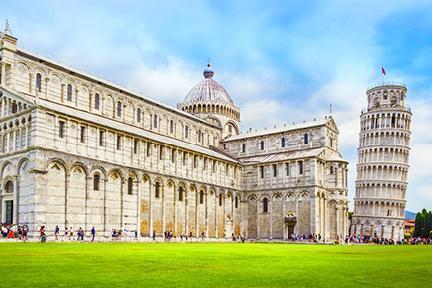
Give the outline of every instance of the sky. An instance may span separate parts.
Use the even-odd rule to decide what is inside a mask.
[[[430,125],[432,118],[432,0],[402,1],[345,1],[341,0],[313,1],[134,1],[48,1],[0,0],[0,22],[8,19],[14,36],[18,38],[18,46],[135,90],[149,97],[174,106],[184,98],[189,90],[202,78],[202,72],[209,58],[215,71],[214,79],[224,86],[241,110],[242,130],[270,127],[322,118],[329,113],[329,105],[340,131],[340,147],[342,154],[349,162],[350,208],[353,204],[360,112],[368,104],[365,93],[368,87],[381,81],[381,67],[385,68],[387,75],[384,81],[405,83],[408,87],[407,100],[413,114],[407,210],[416,212],[424,208],[432,210],[432,136]]]

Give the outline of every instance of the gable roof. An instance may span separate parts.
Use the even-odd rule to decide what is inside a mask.
[[[326,116],[326,118],[321,120],[317,120],[289,125],[281,127],[277,127],[272,129],[261,130],[252,132],[241,133],[237,135],[234,135],[224,140],[223,142],[228,142],[246,139],[258,137],[268,136],[269,135],[278,134],[290,131],[303,129],[315,127],[323,126],[327,125],[339,132],[332,116]]]

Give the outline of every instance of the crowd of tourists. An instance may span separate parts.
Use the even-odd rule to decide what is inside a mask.
[[[373,236],[364,234],[366,235],[350,235],[346,236],[338,235],[333,243],[336,244],[366,244],[389,245],[397,244],[400,245],[432,245],[432,239],[428,237],[410,237],[399,241],[395,241],[391,239],[381,238],[374,234]],[[28,241],[28,237],[29,229],[27,225],[16,225],[1,223],[1,239],[14,239],[22,241]],[[59,241],[84,241],[86,234],[83,228],[73,229],[73,227],[66,227],[62,233],[60,228],[57,224],[52,232],[49,236],[53,236],[54,240]],[[192,241],[197,239],[206,240],[206,235],[203,231],[198,237],[194,237],[192,232],[186,233],[182,232],[177,235],[170,231],[164,231],[162,235],[158,235],[154,229],[151,236],[154,241],[163,236],[164,241],[168,242],[173,241]],[[289,239],[294,242],[325,243],[329,243],[321,234],[296,234],[292,233]],[[112,229],[111,238],[112,241],[122,241],[122,239],[132,239],[138,242],[138,231],[134,230],[132,235],[128,235],[128,231],[123,229]],[[39,238],[41,242],[45,242],[48,236],[45,226],[41,225],[39,229]],[[232,233],[231,240],[234,242],[238,241],[244,243],[246,239],[241,232],[238,236]],[[94,243],[96,235],[96,230],[94,225],[89,232],[89,241]]]
[[[1,234],[3,239],[16,239],[26,241],[28,240],[28,232],[29,230],[27,225],[18,225],[14,231],[14,225],[10,224],[2,223],[1,226]]]
[[[379,237],[375,234],[373,236],[369,235],[354,235],[346,236],[344,240],[344,244],[370,244],[387,245],[391,245],[395,244],[400,245],[417,245],[421,244],[430,245],[432,244],[432,239],[428,237],[427,238],[417,237],[413,237],[405,238],[399,241],[395,241],[391,239]]]

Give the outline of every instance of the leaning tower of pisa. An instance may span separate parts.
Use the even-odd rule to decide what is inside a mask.
[[[351,232],[356,235],[367,235],[396,240],[401,240],[403,236],[403,224],[406,201],[406,197],[410,134],[410,126],[412,114],[405,102],[407,89],[403,84],[384,84],[370,87],[366,92],[368,99],[368,108],[361,112],[357,170],[356,191],[354,202],[354,211]]]

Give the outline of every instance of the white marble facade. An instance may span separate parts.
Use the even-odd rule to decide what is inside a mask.
[[[290,234],[319,234],[329,241],[347,233],[347,162],[340,155],[338,145],[338,131],[333,117],[259,132],[240,133],[240,111],[224,88],[213,79],[214,73],[209,66],[204,72],[204,79],[195,86],[177,108],[151,100],[125,88],[17,48],[17,39],[9,35],[2,35],[0,42],[0,155],[1,221],[28,225],[33,232],[42,224],[51,230],[56,226],[90,229],[94,225],[99,234],[110,234],[111,229],[138,230],[141,236],[148,237],[154,231],[159,235],[168,230],[177,235],[182,232],[195,236],[203,234],[211,238],[222,238],[241,233],[251,239],[287,239]]]
[[[352,234],[368,235],[379,238],[385,238],[397,241],[403,239],[404,227],[404,217],[406,202],[406,192],[408,181],[408,162],[410,147],[410,134],[412,113],[405,103],[407,90],[404,84],[383,84],[367,89],[368,107],[361,115],[357,170],[356,191],[354,202],[355,206],[353,217]]]

